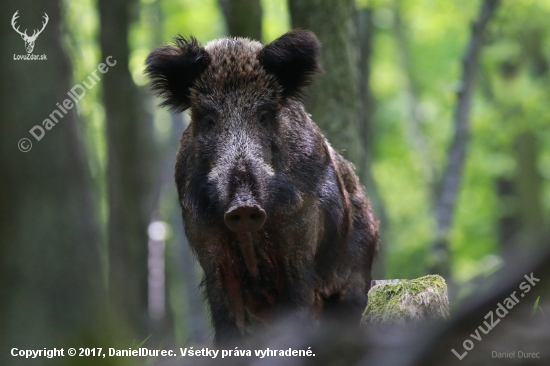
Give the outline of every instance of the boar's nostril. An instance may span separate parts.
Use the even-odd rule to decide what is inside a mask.
[[[258,206],[254,205],[255,206],[239,206],[229,209],[224,216],[224,220],[229,229],[237,233],[250,232],[254,232],[260,230],[264,223],[265,223],[266,215],[265,211]]]

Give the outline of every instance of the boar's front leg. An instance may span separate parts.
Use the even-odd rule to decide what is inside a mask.
[[[313,320],[317,317],[322,310],[322,301],[320,295],[316,290],[315,285],[315,276],[311,265],[305,259],[297,260],[286,260],[287,271],[286,282],[280,301],[282,315],[291,316],[293,320],[298,321],[303,326],[308,326],[313,324]]]
[[[241,283],[241,278],[232,270],[228,268],[219,267],[211,271],[205,271],[205,276],[206,296],[210,307],[212,320],[215,333],[215,345],[221,345],[230,341],[238,340],[242,338],[244,334],[244,325],[245,319]]]

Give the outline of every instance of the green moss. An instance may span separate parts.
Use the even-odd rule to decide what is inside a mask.
[[[447,286],[444,279],[438,275],[429,275],[413,280],[401,280],[397,282],[377,285],[371,288],[368,294],[369,298],[368,303],[362,318],[361,323],[399,323],[441,319],[445,319],[449,318],[448,300],[447,293]]]

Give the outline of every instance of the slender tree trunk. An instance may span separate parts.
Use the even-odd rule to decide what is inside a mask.
[[[129,60],[128,31],[139,4],[136,0],[98,0],[100,16],[100,42],[103,61],[109,56],[118,63],[104,75],[103,96],[107,120],[108,164],[107,168],[109,213],[108,234],[110,270],[109,277],[110,295],[111,303],[122,310],[126,317],[123,321],[132,328],[137,336],[145,338],[148,332],[147,301],[147,229],[153,206],[152,186],[151,177],[155,177],[151,119],[144,108],[144,99],[134,83],[128,68]]]
[[[542,194],[542,178],[537,168],[538,154],[538,146],[537,139],[534,133],[530,131],[524,131],[517,136],[515,141],[516,171],[513,178],[501,177],[497,180],[497,193],[500,203],[498,232],[502,253],[519,248],[533,250],[536,244],[547,235],[544,214]]]
[[[35,1],[21,0],[16,3],[0,1],[0,12],[8,21],[18,9],[21,29],[41,28],[44,12],[49,18],[49,22],[37,39],[33,53],[37,55],[47,54],[47,61],[15,61],[14,55],[26,54],[23,40],[7,23],[0,27],[0,38],[2,45],[0,53],[0,107],[2,114],[0,126],[0,226],[0,320],[1,325],[0,336],[3,344],[0,365],[21,365],[26,359],[10,356],[9,348],[32,349],[75,347],[79,345],[96,346],[100,329],[100,309],[104,301],[98,245],[99,239],[95,208],[92,202],[92,185],[74,105],[67,113],[55,114],[58,122],[47,131],[41,123],[55,110],[60,111],[56,103],[63,104],[73,86],[71,66],[62,44],[60,3],[56,0],[43,0],[38,7]],[[70,360],[42,357],[38,363],[45,365],[69,364]],[[45,134],[38,142],[28,131],[35,125],[43,126]],[[29,152],[21,152],[18,148],[18,141],[26,137],[33,145]],[[21,148],[30,146],[23,142]]]
[[[338,150],[343,151],[343,155],[356,165],[358,175],[362,176],[362,162],[365,155],[360,141],[359,122],[359,55],[357,37],[355,0],[288,0],[291,15],[292,27],[308,29],[315,32],[322,44],[323,48],[321,60],[325,73],[318,76],[317,80],[311,90],[311,97],[307,102],[307,109],[312,115],[313,119],[325,134],[332,145]]]
[[[359,122],[360,142],[364,150],[364,156],[363,163],[361,167],[362,174],[360,178],[363,183],[368,189],[368,194],[377,217],[380,221],[379,234],[382,244],[377,255],[377,259],[374,263],[373,270],[373,278],[384,279],[385,269],[385,262],[387,254],[387,242],[388,222],[384,202],[379,192],[377,184],[372,171],[372,164],[374,160],[375,150],[374,138],[376,135],[376,128],[374,118],[374,114],[376,106],[376,102],[370,86],[371,65],[372,55],[372,45],[375,28],[373,22],[373,10],[369,8],[363,8],[358,10],[357,15],[357,25],[360,56],[359,61],[359,76],[358,80],[360,97],[359,110]]]
[[[515,148],[516,152],[516,169],[515,184],[517,196],[518,222],[520,229],[517,245],[527,248],[533,249],[545,235],[545,227],[542,188],[542,178],[538,170],[537,164],[538,158],[538,143],[537,138],[533,132],[526,131],[519,134],[516,138]]]
[[[360,101],[359,106],[359,127],[361,141],[365,147],[365,151],[367,158],[367,166],[371,165],[372,156],[374,148],[374,134],[375,128],[373,120],[375,105],[375,100],[370,87],[372,47],[374,32],[375,28],[373,22],[373,10],[369,8],[363,8],[357,11],[357,26],[359,47],[359,76],[358,80]]]
[[[502,176],[497,179],[497,195],[499,199],[499,207],[497,211],[499,215],[498,233],[502,254],[519,249],[532,251],[542,238],[548,237],[548,223],[544,221],[543,177],[539,173],[537,165],[539,158],[539,140],[536,133],[525,124],[519,124],[515,139],[514,148],[516,164],[514,177]],[[500,77],[505,81],[514,79],[520,74],[522,65],[528,64],[533,81],[537,82],[546,78],[549,70],[548,64],[543,55],[543,34],[536,28],[527,31],[527,36],[518,35],[523,52],[522,59],[514,62],[506,61],[500,64]],[[500,103],[496,100],[494,92],[487,92],[486,97],[500,113],[503,120],[522,115],[523,109],[521,98],[511,105]],[[487,91],[492,91],[491,79],[484,73],[484,79]]]
[[[450,275],[449,238],[452,221],[458,195],[460,188],[470,132],[470,113],[476,72],[478,64],[479,53],[483,43],[483,34],[487,24],[494,14],[501,0],[483,0],[478,18],[473,24],[471,36],[462,60],[462,67],[461,88],[458,94],[458,98],[454,116],[454,133],[452,143],[448,151],[447,166],[442,178],[435,206],[436,230],[435,240],[432,245],[432,258],[431,272],[440,274],[449,280]],[[448,288],[452,288],[451,283]]]
[[[225,18],[229,35],[235,37],[246,37],[255,40],[261,41],[262,37],[262,10],[260,0],[218,0]]]
[[[505,252],[510,250],[514,247],[519,230],[519,226],[517,210],[515,208],[515,204],[517,199],[517,195],[513,180],[505,176],[501,176],[495,181],[496,193],[498,200],[498,205],[499,218],[497,226],[497,233],[500,246],[501,252]]]

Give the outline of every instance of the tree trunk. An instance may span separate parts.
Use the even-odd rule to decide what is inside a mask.
[[[513,180],[505,176],[497,177],[495,184],[496,188],[496,193],[498,200],[498,207],[499,217],[497,227],[497,233],[501,253],[511,250],[515,245],[519,229],[518,215],[516,205],[517,195]]]
[[[122,321],[132,328],[136,336],[145,338],[148,332],[147,315],[147,229],[150,216],[153,208],[152,177],[156,177],[154,170],[152,131],[151,120],[144,108],[144,100],[133,81],[128,68],[129,60],[128,31],[132,21],[132,14],[137,12],[138,1],[134,0],[99,0],[98,4],[100,15],[100,42],[103,60],[110,56],[117,62],[116,66],[110,68],[103,81],[103,96],[107,121],[108,165],[107,169],[109,214],[108,230],[109,260],[110,267],[109,280],[111,304],[121,309],[126,316]]]
[[[310,90],[311,96],[306,104],[307,110],[335,149],[344,150],[342,154],[356,166],[358,175],[362,176],[362,162],[365,155],[360,142],[359,122],[359,54],[357,44],[356,17],[355,0],[294,0],[288,2],[293,28],[304,28],[315,32],[323,47],[321,63],[326,73],[318,76],[317,80]]]
[[[323,46],[321,63],[325,72],[320,75],[310,91],[310,96],[306,102],[307,110],[333,146],[355,165],[360,181],[365,185],[374,210],[380,222],[380,236],[383,240],[387,231],[387,220],[384,205],[372,173],[372,165],[374,150],[375,127],[373,118],[375,106],[375,101],[370,88],[370,64],[372,52],[372,40],[374,29],[372,18],[372,10],[367,8],[356,11],[355,2],[348,0],[343,1],[297,0],[288,2],[293,28],[303,28],[311,30],[317,35]],[[385,251],[382,245],[373,269],[376,277],[383,278],[384,272]]]
[[[498,228],[499,240],[502,252],[510,251],[516,248],[533,249],[540,240],[547,235],[544,214],[542,194],[542,178],[537,168],[538,154],[538,146],[537,139],[532,131],[524,131],[517,136],[515,141],[516,171],[513,179],[501,177],[497,180],[497,195],[499,199],[499,212],[500,216]]]
[[[260,0],[218,0],[226,21],[229,36],[236,37],[246,37],[255,40],[261,41],[262,37],[262,12]]]
[[[34,349],[87,346],[93,347],[98,341],[100,308],[104,300],[102,284],[103,280],[98,249],[99,234],[92,197],[92,185],[74,105],[65,115],[57,105],[69,98],[67,94],[73,86],[71,66],[62,44],[60,3],[56,0],[43,0],[38,7],[33,0],[24,0],[17,2],[0,1],[0,11],[8,20],[18,9],[20,29],[40,29],[45,12],[50,20],[37,40],[33,52],[37,55],[47,54],[47,61],[15,61],[14,55],[26,54],[23,39],[6,23],[0,29],[1,48],[0,55],[0,109],[3,113],[0,128],[0,168],[2,175],[0,182],[0,299],[0,318],[3,347],[0,364],[13,365],[22,363],[21,357],[11,357],[8,348]],[[48,119],[55,109],[58,122],[38,141],[29,133],[30,129]],[[42,357],[39,363],[45,365],[68,364],[70,360]],[[29,152],[18,151],[18,140],[28,138],[33,145]],[[21,148],[30,146],[27,141]]]
[[[385,272],[385,262],[387,255],[387,243],[388,221],[384,203],[373,175],[372,168],[375,152],[375,144],[376,128],[374,118],[374,113],[376,106],[376,102],[370,86],[370,82],[372,53],[372,45],[375,28],[373,22],[373,10],[369,8],[362,8],[357,11],[357,24],[359,48],[360,55],[359,60],[359,78],[358,78],[360,101],[359,106],[359,121],[360,143],[363,147],[364,155],[363,163],[360,169],[362,173],[360,180],[368,188],[368,194],[377,217],[380,222],[379,229],[379,233],[380,241],[385,245],[381,245],[373,266],[373,277],[378,278],[384,278]]]
[[[500,2],[499,0],[483,0],[478,18],[472,25],[472,33],[462,60],[462,67],[461,88],[458,94],[458,98],[454,116],[454,133],[452,142],[448,151],[447,166],[439,186],[439,192],[435,206],[436,232],[435,239],[432,245],[432,261],[430,272],[440,274],[447,279],[450,289],[452,289],[452,281],[450,281],[449,239],[454,211],[461,184],[470,131],[470,116],[475,77],[478,64],[479,53],[483,43],[483,35],[487,24],[494,14]]]
[[[516,138],[515,151],[516,149],[516,169],[515,184],[517,195],[517,205],[520,230],[517,245],[521,245],[525,249],[529,248],[534,249],[536,245],[545,236],[545,229],[542,186],[542,178],[538,170],[537,164],[538,158],[538,144],[537,138],[533,132],[526,131],[519,134]]]

